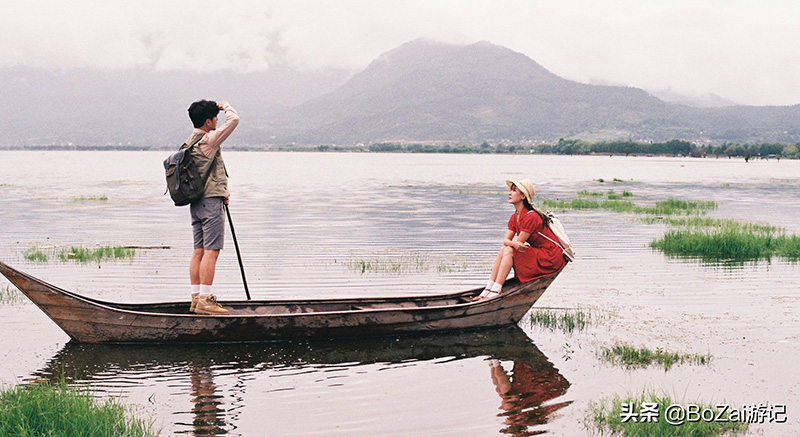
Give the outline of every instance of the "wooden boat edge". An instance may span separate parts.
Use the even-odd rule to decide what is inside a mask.
[[[146,304],[135,304],[108,302],[88,297],[63,289],[8,265],[0,260],[0,272],[39,307],[39,303],[21,288],[20,283],[8,276],[20,276],[53,292],[108,312],[121,313],[133,315],[190,318],[194,317],[213,318],[259,318],[304,316],[310,313],[251,314],[205,315],[147,311],[132,309],[120,308],[119,306],[129,306],[168,304],[170,302]],[[383,301],[431,300],[476,295],[481,289],[477,288],[458,292],[434,294],[423,296],[403,296],[364,298],[347,298],[291,300],[251,301],[221,301],[221,303],[233,305],[284,304],[333,303],[357,303],[366,300]],[[553,280],[558,276],[559,272],[525,283],[516,283],[514,287],[499,298],[471,302],[467,301],[447,306],[453,308],[476,307],[495,305],[501,300],[513,296],[526,287],[544,280]],[[359,310],[335,311],[321,311],[312,313],[316,315],[329,315],[346,314],[356,312],[387,312],[403,310],[399,308],[368,308]],[[446,306],[413,307],[413,311],[440,310]],[[184,304],[184,302],[177,301],[172,303],[176,305]]]

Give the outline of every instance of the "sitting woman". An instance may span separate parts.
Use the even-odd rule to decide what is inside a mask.
[[[508,203],[514,205],[515,211],[509,220],[503,248],[499,252],[495,260],[490,278],[485,289],[475,300],[491,298],[498,296],[507,277],[513,267],[516,276],[522,283],[558,272],[566,266],[566,260],[555,236],[546,224],[547,217],[533,207],[531,200],[535,193],[534,185],[527,179],[519,181],[507,180],[508,190]]]

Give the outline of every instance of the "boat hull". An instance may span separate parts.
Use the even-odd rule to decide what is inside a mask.
[[[556,274],[521,284],[512,279],[500,297],[474,302],[469,299],[478,294],[480,288],[457,293],[425,296],[353,299],[284,300],[280,301],[226,301],[221,302],[231,313],[227,315],[197,315],[188,313],[188,302],[145,304],[124,304],[99,301],[58,288],[0,262],[0,272],[32,301],[75,341],[90,343],[184,343],[284,341],[300,339],[370,337],[496,327],[518,323],[558,275]]]

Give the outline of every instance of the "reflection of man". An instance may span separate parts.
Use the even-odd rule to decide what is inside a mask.
[[[505,412],[500,414],[507,416],[505,423],[510,427],[502,431],[516,435],[527,435],[527,426],[545,424],[548,420],[548,416],[557,410],[569,405],[572,401],[543,406],[545,402],[565,394],[569,385],[568,381],[551,365],[546,368],[535,370],[527,363],[514,361],[512,375],[509,375],[498,360],[489,361],[492,380],[501,399],[501,407]]]
[[[225,424],[222,412],[219,407],[221,403],[218,399],[221,397],[216,393],[217,388],[213,380],[213,374],[210,369],[203,367],[199,367],[190,364],[189,369],[192,389],[191,393],[194,406],[191,411],[194,415],[193,426],[195,435],[215,435],[227,433],[223,428]]]

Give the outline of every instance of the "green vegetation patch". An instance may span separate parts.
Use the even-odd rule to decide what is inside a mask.
[[[653,350],[646,347],[636,347],[625,344],[618,344],[611,347],[604,347],[600,354],[601,359],[610,363],[630,368],[645,368],[655,363],[663,366],[665,371],[669,370],[673,365],[687,363],[704,365],[709,363],[711,359],[711,354],[690,354],[667,351],[660,347]]]
[[[64,381],[56,385],[45,383],[18,387],[0,392],[0,435],[29,436],[149,436],[158,434],[152,428],[153,424],[132,416],[126,417],[125,408],[114,399],[110,399],[102,403],[96,402],[90,393],[68,387]]]
[[[742,434],[748,430],[748,422],[735,417],[732,411],[722,411],[717,407],[700,402],[688,403],[677,402],[667,395],[645,390],[639,395],[622,398],[618,395],[589,404],[589,412],[584,421],[585,426],[602,434],[642,437],[649,436],[715,436]],[[680,405],[688,408],[690,404],[697,407],[701,420],[686,420],[678,421],[673,417],[668,420],[667,415],[676,410],[671,406]],[[712,420],[719,416],[721,420]]]
[[[21,304],[27,302],[26,298],[20,291],[15,288],[8,285],[2,285],[0,288],[0,304],[7,305],[16,305]]]
[[[433,271],[440,273],[464,272],[475,266],[467,258],[454,256],[424,254],[418,251],[386,251],[388,252],[375,253],[363,256],[353,256],[342,263],[335,259],[332,263],[342,265],[349,270],[361,274],[389,274],[422,273]]]
[[[596,191],[583,190],[576,193],[580,197],[605,197],[610,200],[616,200],[624,198],[633,197],[633,193],[627,190],[620,193],[615,192],[614,190],[610,190],[606,192]]]
[[[549,309],[537,309],[531,313],[531,322],[536,325],[553,330],[559,330],[570,333],[577,329],[579,331],[584,329],[591,323],[592,315],[589,311],[578,309],[557,310]]]
[[[427,271],[429,267],[425,258],[419,252],[403,255],[397,258],[389,257],[382,258],[374,257],[376,258],[353,259],[349,260],[345,263],[346,267],[352,271],[359,272],[362,274],[369,273],[398,273],[420,272]]]
[[[713,201],[704,201],[669,199],[655,202],[653,206],[640,206],[627,199],[634,195],[626,190],[621,193],[583,190],[578,192],[578,197],[570,200],[560,200],[544,199],[539,202],[542,209],[568,210],[586,210],[601,209],[621,213],[643,214],[642,221],[649,224],[664,223],[671,227],[662,237],[651,242],[650,247],[661,251],[668,256],[699,259],[708,262],[741,262],[768,259],[774,256],[783,257],[793,261],[800,260],[800,236],[788,234],[785,229],[763,223],[750,223],[727,219],[700,217],[709,211],[717,208],[717,203]]]
[[[596,200],[592,198],[580,197],[569,200],[560,200],[544,199],[539,202],[539,207],[545,209],[568,210],[584,210],[601,209],[621,213],[628,213],[658,215],[696,215],[703,214],[717,207],[717,203],[713,201],[698,201],[671,199],[656,202],[654,206],[641,206],[627,200],[619,200],[626,196],[631,198],[632,194],[628,196],[620,195],[609,196],[607,200]]]
[[[687,222],[684,227],[668,230],[663,237],[653,241],[650,246],[663,252],[669,256],[698,258],[705,261],[743,261],[763,259],[769,259],[773,256],[780,256],[794,261],[800,259],[800,236],[787,234],[784,229],[766,224],[750,223],[743,223],[732,220],[710,220],[708,221]]]
[[[56,258],[62,261],[73,261],[85,263],[92,262],[100,263],[101,261],[129,259],[135,257],[135,249],[123,246],[105,246],[89,248],[72,246],[68,248],[60,248],[42,249],[35,247],[26,250],[23,255],[27,261],[46,263],[52,258]]]
[[[84,196],[78,197],[71,199],[75,202],[86,202],[99,201],[101,202],[108,201],[108,197],[103,195],[104,196]]]
[[[49,255],[44,251],[37,247],[33,247],[26,250],[23,254],[24,258],[29,261],[34,262],[46,263],[49,259]]]
[[[58,254],[59,259],[63,261],[73,260],[84,263],[92,261],[97,262],[108,260],[112,260],[129,259],[135,257],[135,250],[131,248],[127,248],[123,246],[117,246],[115,247],[105,246],[93,248],[74,247],[67,249],[62,249]]]

